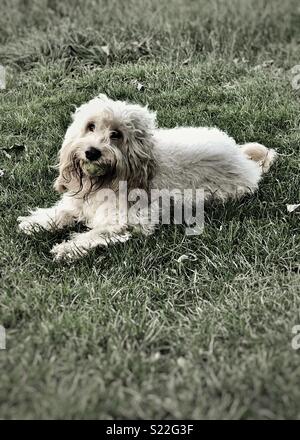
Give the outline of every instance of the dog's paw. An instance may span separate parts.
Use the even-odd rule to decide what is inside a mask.
[[[59,261],[63,260],[68,261],[73,261],[80,258],[86,254],[87,254],[88,250],[89,249],[83,248],[85,247],[80,246],[71,240],[69,241],[65,241],[61,243],[54,246],[50,251],[53,256],[54,261]]]
[[[135,224],[132,229],[133,234],[136,235],[142,235],[146,236],[146,237],[151,235],[154,234],[154,233],[156,229],[156,225],[143,223],[141,224]]]
[[[128,241],[131,237],[131,235],[129,232],[125,232],[121,234],[112,234],[107,238],[103,237],[103,241],[102,246],[107,246],[109,242],[114,243],[124,243]]]
[[[30,235],[37,231],[41,228],[41,225],[40,225],[36,222],[32,216],[21,216],[17,218],[17,220],[19,223],[18,227],[20,231],[28,235]]]

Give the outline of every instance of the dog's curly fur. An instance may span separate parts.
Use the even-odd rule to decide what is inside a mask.
[[[206,198],[213,196],[224,200],[230,197],[239,197],[256,189],[262,174],[268,170],[276,155],[275,151],[256,143],[247,144],[240,146],[228,135],[216,128],[203,128],[179,127],[172,129],[156,129],[156,114],[145,107],[109,99],[106,95],[99,95],[76,110],[72,123],[68,129],[59,156],[59,175],[54,184],[55,189],[63,195],[59,202],[51,208],[34,210],[29,217],[19,217],[19,228],[29,235],[39,227],[46,229],[61,228],[71,225],[77,221],[84,221],[90,230],[79,234],[74,234],[71,239],[55,246],[52,250],[55,259],[67,258],[72,259],[87,253],[89,249],[98,246],[106,246],[109,242],[125,241],[129,238],[131,229],[135,228],[145,234],[153,232],[153,225],[132,222],[127,218],[116,217],[115,206],[110,201],[110,197],[103,197],[103,190],[112,191],[119,197],[117,203],[120,209],[120,201],[119,182],[127,182],[128,191],[137,189],[149,192],[151,189],[168,190],[203,189]],[[92,161],[87,158],[87,152],[90,148],[98,153]]]

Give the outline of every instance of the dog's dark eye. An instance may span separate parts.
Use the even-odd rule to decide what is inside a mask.
[[[89,123],[87,126],[87,131],[94,132],[96,127],[94,123]]]
[[[110,135],[110,139],[113,140],[118,140],[122,139],[123,136],[121,131],[117,130],[113,130]]]

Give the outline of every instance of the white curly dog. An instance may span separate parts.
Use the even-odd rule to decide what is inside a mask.
[[[56,260],[77,258],[97,246],[106,246],[110,243],[126,241],[135,230],[145,234],[153,233],[154,227],[144,209],[130,216],[121,214],[129,201],[124,198],[120,189],[120,183],[125,181],[128,191],[174,190],[202,189],[206,198],[215,197],[224,200],[230,197],[239,197],[256,189],[263,173],[267,171],[276,156],[276,152],[258,143],[239,145],[225,133],[216,128],[207,128],[179,127],[171,129],[157,129],[156,124],[156,114],[146,107],[119,101],[114,101],[101,94],[76,110],[72,123],[67,130],[63,144],[59,154],[59,175],[53,185],[58,192],[64,193],[59,201],[53,207],[36,209],[28,216],[18,218],[20,229],[27,234],[31,234],[38,229],[60,229],[78,222],[85,222],[88,231],[71,235],[70,239],[54,246],[51,252]]]

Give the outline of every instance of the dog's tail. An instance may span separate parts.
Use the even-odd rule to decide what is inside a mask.
[[[273,149],[268,149],[263,144],[255,143],[249,143],[239,146],[245,155],[250,159],[258,163],[261,168],[263,173],[268,172],[271,166],[274,162],[278,156],[277,152]]]

